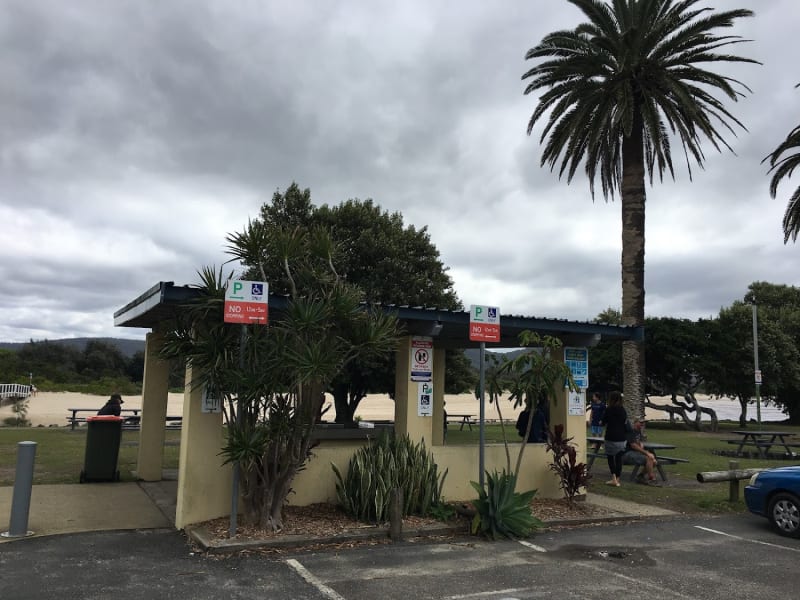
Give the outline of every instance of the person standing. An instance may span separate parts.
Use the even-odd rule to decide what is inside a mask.
[[[597,437],[601,436],[603,433],[603,429],[602,420],[605,413],[606,407],[605,403],[602,401],[598,392],[594,392],[592,395],[590,407],[590,427],[591,435]]]
[[[109,399],[103,407],[98,411],[97,415],[107,415],[120,416],[121,412],[121,405],[123,401],[120,395],[116,393],[111,395]]]
[[[626,450],[627,438],[626,424],[628,418],[622,400],[621,392],[615,391],[609,395],[609,402],[600,423],[605,426],[604,446],[611,475],[611,479],[606,484],[613,486],[620,486],[620,481],[624,454]]]

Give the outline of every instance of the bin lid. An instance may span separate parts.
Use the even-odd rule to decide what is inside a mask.
[[[99,416],[91,416],[86,418],[86,422],[97,421],[109,421],[114,422],[119,421],[123,421],[122,417],[111,415],[101,415]]]

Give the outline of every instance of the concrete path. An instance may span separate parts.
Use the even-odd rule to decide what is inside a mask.
[[[34,485],[32,491],[28,527],[35,537],[82,532],[174,528],[175,504],[177,493],[177,482],[172,479],[158,482],[95,483],[52,485]],[[597,494],[588,494],[586,502],[601,506],[610,512],[607,517],[590,521],[616,520],[671,516],[677,514],[655,506],[644,505],[611,498]],[[14,487],[0,487],[0,532],[7,532],[9,528]],[[237,540],[225,541],[226,551],[236,550]],[[10,538],[0,536],[0,544],[14,540],[27,539],[22,537]],[[568,524],[579,524],[581,519],[570,519]]]

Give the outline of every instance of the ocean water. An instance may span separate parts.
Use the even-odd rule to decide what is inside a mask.
[[[738,400],[728,398],[712,399],[698,394],[697,399],[701,406],[713,409],[716,413],[718,420],[724,420],[739,421],[741,410]],[[771,404],[767,405],[763,400],[761,406],[761,422],[774,422],[785,421],[788,417],[781,409]],[[665,420],[669,418],[668,412],[658,411],[648,408],[648,419]],[[757,419],[757,408],[755,403],[750,403],[747,409],[747,421]],[[667,397],[651,397],[651,401],[657,404],[669,404],[671,400]],[[702,421],[710,421],[710,416],[703,412]]]

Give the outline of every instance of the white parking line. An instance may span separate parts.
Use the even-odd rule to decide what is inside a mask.
[[[446,600],[466,600],[472,598],[480,598],[494,596],[501,594],[506,594],[520,592],[529,590],[531,588],[507,588],[507,589],[478,592],[450,596],[446,597]]]
[[[345,598],[334,591],[323,583],[306,569],[301,563],[294,559],[289,559],[285,562],[291,567],[305,580],[321,592],[325,596],[331,600],[345,600]]]
[[[519,543],[525,546],[538,552],[545,553],[548,551],[544,548],[523,540],[517,540]]]
[[[735,539],[765,546],[783,549],[795,552],[800,552],[800,549],[783,545],[760,541],[726,533],[724,532],[700,526],[695,526],[695,528],[711,533]]]

